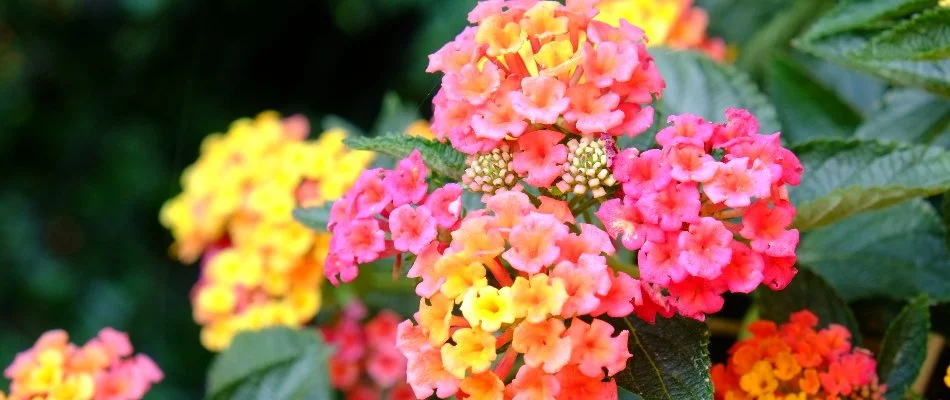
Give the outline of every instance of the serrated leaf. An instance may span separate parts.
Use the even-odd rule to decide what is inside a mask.
[[[418,137],[397,134],[380,136],[372,138],[358,137],[349,137],[343,142],[352,149],[373,151],[399,159],[407,157],[414,149],[419,151],[427,167],[431,170],[446,177],[457,180],[461,178],[465,168],[465,155],[452,148],[449,144]]]
[[[328,378],[327,359],[331,350],[322,342],[315,331],[296,331],[284,327],[264,329],[260,331],[240,333],[226,351],[218,355],[212,364],[208,376],[208,399],[259,399],[264,398],[276,400],[290,399],[330,398],[330,388]]]
[[[820,29],[807,33],[804,37],[793,42],[796,48],[902,85],[921,87],[939,94],[950,95],[950,28],[946,22],[950,17],[950,8],[933,7],[895,23],[888,19],[869,21],[860,28]],[[859,2],[849,2],[845,3],[858,8]],[[860,5],[877,3],[873,2],[860,2]],[[823,18],[816,25],[822,24]]]
[[[849,0],[840,2],[830,10],[805,33],[805,38],[816,38],[863,28],[877,27],[878,21],[903,16],[936,5],[936,0],[878,0],[862,1]]]
[[[931,205],[919,198],[883,209],[856,215],[829,226],[812,231],[802,239],[798,249],[798,261],[801,265],[814,270],[830,282],[844,298],[850,301],[874,297],[884,297],[896,299],[906,299],[925,293],[938,300],[950,300],[950,255],[945,244],[946,233],[939,216]]]
[[[756,291],[760,318],[781,324],[789,321],[789,317],[792,313],[808,309],[819,318],[819,326],[823,327],[833,323],[845,326],[853,334],[852,343],[860,343],[860,336],[856,319],[848,305],[828,282],[810,271],[801,269],[789,285],[781,291],[773,291],[766,288],[761,288]]]
[[[627,368],[615,375],[618,386],[634,393],[647,400],[668,399],[713,399],[713,391],[709,374],[710,362],[708,353],[709,333],[708,327],[703,323],[679,316],[668,319],[658,317],[655,324],[649,324],[636,317],[611,320],[611,324],[617,329],[630,330],[628,346],[632,357],[628,360]]]
[[[797,63],[784,56],[777,56],[770,63],[767,75],[767,90],[769,95],[779,112],[779,117],[784,129],[782,136],[788,143],[797,143],[818,137],[845,137],[851,135],[862,119],[859,113],[847,103],[838,97],[835,92],[821,83],[810,73]]]
[[[833,222],[862,211],[873,210],[913,198],[941,193],[950,189],[950,152],[936,147],[904,145],[874,141],[850,139],[846,140],[823,139],[806,142],[791,148],[801,161],[805,169],[800,186],[789,189],[790,197],[798,212],[793,225],[804,232]]]
[[[888,387],[885,396],[887,400],[901,400],[916,378],[926,357],[928,336],[930,325],[929,300],[926,296],[920,296],[905,307],[890,325],[886,332],[879,352],[877,356],[877,371],[882,383]]]
[[[770,133],[782,130],[775,110],[768,100],[746,74],[729,65],[718,64],[702,54],[686,51],[678,51],[660,48],[651,48],[650,52],[654,55],[658,67],[667,85],[660,100],[661,119],[655,121],[656,124],[665,124],[667,115],[687,113],[698,115],[712,121],[725,121],[724,112],[726,108],[746,108],[758,119],[762,131]]]
[[[822,83],[834,89],[839,96],[857,109],[865,116],[872,117],[871,111],[878,106],[879,101],[887,88],[888,84],[882,80],[826,60],[804,55],[800,52],[796,52],[796,60],[820,79]]]
[[[296,221],[313,230],[320,232],[326,232],[332,206],[332,202],[320,207],[296,208],[293,211],[293,216]]]
[[[871,115],[855,132],[856,137],[908,143],[941,145],[945,148],[950,147],[950,100],[936,96],[921,90],[906,88],[890,90],[883,96],[881,105]]]

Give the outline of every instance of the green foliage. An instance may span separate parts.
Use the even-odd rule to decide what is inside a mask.
[[[383,98],[380,113],[372,130],[373,136],[379,136],[389,134],[396,134],[403,133],[408,126],[421,118],[417,107],[405,104],[395,92],[388,92]]]
[[[920,296],[906,306],[888,328],[877,356],[877,372],[882,384],[886,384],[887,392],[885,396],[886,400],[899,400],[903,398],[918,374],[926,356],[928,336],[930,325],[929,302],[927,296]]]
[[[658,106],[661,116],[655,120],[655,124],[665,124],[667,115],[689,113],[701,116],[712,121],[724,121],[724,111],[728,108],[747,108],[759,121],[762,131],[770,133],[781,130],[775,110],[758,88],[746,74],[731,66],[717,63],[698,53],[657,48],[650,50],[667,85]]]
[[[332,203],[329,203],[321,207],[297,208],[293,210],[294,219],[310,229],[321,232],[326,232],[330,216],[330,211],[332,207]]]
[[[465,169],[465,155],[452,148],[449,144],[418,137],[412,137],[401,134],[390,134],[371,138],[361,137],[349,137],[343,142],[352,149],[374,151],[400,159],[406,157],[415,149],[419,151],[427,167],[437,174],[456,180],[460,179]]]
[[[935,6],[936,0],[883,0],[857,1],[851,0],[840,3],[812,26],[795,44],[799,49],[902,85],[921,87],[945,95],[950,95],[950,34],[950,8]]]
[[[913,198],[942,193],[950,188],[950,152],[934,147],[882,143],[877,141],[820,139],[791,147],[801,161],[805,169],[800,186],[790,189],[790,198],[797,207],[797,215],[793,225],[804,232],[825,225],[862,211],[873,210]]]
[[[641,400],[644,399],[640,396],[626,389],[622,388],[618,388],[618,399],[621,400]]]
[[[862,119],[861,115],[850,105],[843,100],[831,89],[821,83],[798,63],[784,56],[777,56],[771,62],[767,75],[767,91],[777,110],[783,127],[782,138],[789,143],[797,143],[818,137],[845,137],[851,135]]]
[[[925,293],[937,300],[950,300],[950,253],[945,245],[946,233],[939,216],[930,204],[921,200],[913,200],[884,209],[858,214],[832,225],[815,230],[804,237],[798,247],[799,264],[812,269],[830,281],[847,300],[854,300],[875,297],[883,297],[901,300]]]
[[[297,331],[286,328],[271,328],[260,331],[240,333],[234,340],[230,348],[218,356],[212,364],[208,376],[208,399],[269,399],[278,400],[330,398],[330,390],[327,361],[331,351],[323,342],[314,330]]]
[[[950,100],[942,98],[920,90],[905,88],[889,90],[882,98],[882,103],[858,129],[855,133],[856,137],[908,143],[927,144],[938,145],[946,148],[950,147]]]
[[[781,324],[788,321],[792,313],[807,309],[814,313],[819,319],[819,326],[823,327],[833,323],[843,325],[853,334],[852,340],[855,344],[860,343],[860,337],[857,321],[849,306],[825,280],[808,270],[800,270],[790,284],[784,289],[780,291],[773,291],[766,288],[761,288],[756,291],[760,318]]]
[[[713,392],[709,375],[710,362],[708,353],[709,331],[705,324],[694,320],[679,316],[668,319],[658,317],[655,324],[650,324],[634,316],[628,318],[611,320],[612,325],[618,330],[625,329],[630,331],[628,346],[632,356],[628,361],[627,368],[617,374],[615,378],[619,387],[629,390],[647,400],[668,399],[713,399]]]

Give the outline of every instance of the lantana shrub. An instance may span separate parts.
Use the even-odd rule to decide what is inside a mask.
[[[799,184],[803,168],[794,154],[781,145],[779,134],[761,134],[755,117],[743,109],[727,109],[724,123],[712,123],[694,115],[673,115],[656,135],[657,149],[619,148],[617,139],[639,135],[653,125],[652,99],[661,96],[664,83],[645,45],[644,31],[622,19],[613,25],[593,19],[599,12],[584,1],[554,2],[483,1],[468,16],[472,26],[430,57],[429,71],[443,71],[442,86],[434,100],[433,133],[469,158],[461,181],[434,186],[422,153],[416,149],[390,169],[368,169],[332,207],[327,226],[332,235],[324,272],[332,283],[353,281],[360,273],[360,265],[391,257],[396,273],[411,259],[407,276],[418,280],[419,312],[399,325],[397,344],[407,359],[407,378],[416,396],[535,399],[615,398],[619,390],[613,377],[628,368],[630,331],[611,323],[611,319],[635,316],[650,322],[677,314],[699,320],[722,308],[724,291],[747,293],[762,284],[779,291],[793,278],[798,231],[790,228],[796,210],[788,198],[787,186]],[[463,208],[463,191],[481,194],[481,207]],[[637,266],[618,257],[618,246],[637,253]]]

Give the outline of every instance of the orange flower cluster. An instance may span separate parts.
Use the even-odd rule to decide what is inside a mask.
[[[857,399],[878,400],[883,398],[886,387],[878,382],[875,359],[867,349],[852,347],[850,342],[851,334],[844,326],[833,324],[817,331],[818,318],[807,309],[792,314],[789,322],[780,326],[771,321],[757,321],[749,325],[749,330],[754,336],[739,342],[730,349],[730,357],[727,363],[714,365],[711,370],[716,399],[736,400],[751,399],[771,399],[794,400],[819,399]]]

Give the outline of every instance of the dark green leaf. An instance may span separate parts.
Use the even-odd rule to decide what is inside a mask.
[[[729,65],[719,64],[700,54],[692,52],[655,48],[650,50],[667,85],[659,103],[660,119],[656,120],[655,124],[664,124],[668,115],[687,113],[698,115],[712,121],[725,121],[724,112],[726,108],[746,108],[758,119],[763,131],[769,133],[781,130],[775,109],[746,74]]]
[[[415,149],[419,151],[427,167],[433,171],[446,177],[454,179],[460,179],[465,169],[465,155],[452,148],[448,143],[441,143],[436,141],[418,137],[412,137],[400,134],[395,134],[371,138],[359,137],[349,137],[343,142],[352,149],[374,151],[400,159],[406,157]]]
[[[791,147],[806,169],[799,186],[790,189],[790,198],[797,208],[797,215],[793,226],[804,231],[839,220],[856,213],[883,207],[913,198],[941,193],[950,189],[950,152],[934,147],[887,144],[876,141],[858,140],[822,140],[811,141]]]
[[[864,115],[869,117],[871,112],[877,106],[881,97],[887,88],[887,83],[879,79],[826,60],[804,55],[800,52],[796,52],[798,56],[796,58],[803,66],[817,77],[827,86],[833,88],[839,96],[860,111]]]
[[[820,83],[814,76],[795,62],[784,56],[774,57],[770,64],[767,76],[767,89],[769,95],[779,112],[779,116],[784,129],[782,137],[789,143],[796,143],[822,136],[849,137],[861,121],[862,117],[847,103],[840,99],[834,91]]]
[[[877,359],[877,371],[882,383],[887,385],[887,392],[885,396],[886,400],[901,400],[916,378],[926,356],[928,336],[930,325],[929,302],[926,296],[920,296],[905,307],[887,329]]]
[[[324,398],[330,398],[330,389],[328,378],[327,359],[331,351],[313,330],[297,331],[286,328],[269,328],[261,331],[240,333],[234,340],[231,346],[214,360],[208,375],[208,398],[216,400],[223,399],[266,399],[280,400]]]
[[[802,38],[794,42],[795,46],[810,53],[902,85],[920,87],[944,95],[950,95],[950,25],[945,22],[950,19],[950,7],[933,7],[895,23],[888,19],[872,20],[862,17],[860,21],[851,21],[849,15],[865,15],[853,12],[841,12],[830,17],[849,19],[849,23],[825,22],[827,17],[821,20]],[[889,8],[882,18],[901,15],[924,6],[923,2],[913,2],[912,6]],[[880,3],[880,1],[862,2],[843,2],[845,8],[867,6]],[[859,25],[853,29],[849,25]]]
[[[887,92],[883,98],[881,106],[856,130],[855,137],[868,138],[907,143],[930,144],[940,145],[946,148],[950,146],[950,100],[935,96],[921,90],[902,88]]]
[[[644,399],[640,396],[631,392],[626,389],[622,388],[618,388],[618,400],[642,400]]]
[[[797,0],[771,20],[768,24],[741,48],[737,62],[738,66],[755,77],[759,77],[762,69],[770,58],[769,56],[777,50],[784,49],[796,35],[826,9],[831,5],[827,0]]]
[[[697,0],[696,5],[706,10],[709,16],[709,26],[708,31],[710,37],[720,37],[728,43],[740,45],[748,41],[777,15],[781,14],[790,4],[794,4],[794,0]]]
[[[822,37],[858,29],[874,28],[879,25],[879,21],[902,16],[936,5],[936,0],[868,0],[862,1],[849,0],[839,2],[833,9],[828,12],[806,32],[805,37],[811,39]]]
[[[319,232],[326,232],[330,214],[332,203],[329,203],[321,207],[297,208],[293,210],[294,219],[309,228]]]
[[[762,319],[773,321],[780,324],[787,322],[792,313],[808,309],[819,318],[819,325],[823,327],[833,323],[845,326],[853,335],[852,341],[860,344],[860,338],[857,321],[849,306],[825,280],[806,269],[802,269],[785,289],[776,292],[762,287],[757,290],[759,312]]]
[[[812,231],[802,239],[798,249],[798,264],[812,269],[827,279],[849,301],[873,297],[886,297],[896,299],[905,299],[925,293],[938,300],[950,300],[950,253],[945,245],[946,233],[939,217],[932,206],[923,200],[916,199],[884,209],[858,214],[834,224]]]
[[[679,316],[668,319],[658,317],[655,324],[651,325],[636,317],[611,320],[615,328],[629,330],[629,350],[632,356],[628,361],[627,368],[615,376],[618,386],[637,394],[646,400],[667,399],[713,399],[713,392],[709,375],[710,362],[708,354],[709,332],[708,327],[703,323]]]

